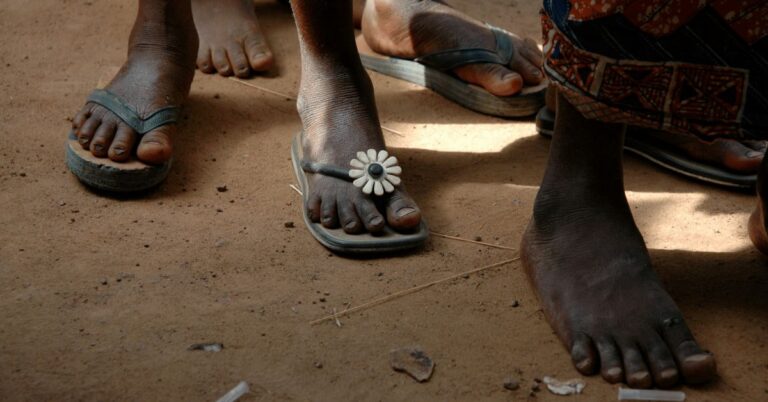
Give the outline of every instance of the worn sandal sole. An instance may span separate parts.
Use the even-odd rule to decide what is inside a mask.
[[[690,178],[709,183],[737,189],[750,190],[756,187],[757,174],[739,174],[689,159],[683,156],[674,153],[645,139],[641,136],[628,132],[625,138],[624,149],[659,166]],[[551,137],[554,131],[555,113],[544,106],[538,113],[536,117],[536,129],[541,136]]]
[[[480,87],[469,84],[451,75],[411,60],[389,57],[375,53],[367,44],[362,35],[358,35],[357,44],[362,63],[366,68],[379,73],[406,81],[428,88],[448,99],[469,109],[477,112],[498,117],[513,118],[527,117],[536,114],[545,102],[545,93],[548,83],[545,82],[539,85],[525,88],[517,95],[506,97],[500,97],[492,94]]]
[[[134,193],[148,190],[158,185],[165,180],[169,173],[173,161],[167,162],[161,165],[148,165],[135,159],[126,162],[118,163],[105,158],[97,158],[89,151],[82,148],[73,133],[69,133],[66,145],[66,163],[71,172],[82,182],[88,186],[99,190],[118,193]]]
[[[419,229],[412,233],[400,233],[386,226],[382,234],[373,235],[369,233],[355,234],[347,234],[341,229],[328,229],[318,223],[312,222],[305,211],[304,206],[308,200],[308,177],[300,165],[303,158],[303,148],[301,144],[302,133],[298,133],[294,138],[291,149],[291,158],[294,172],[302,194],[301,213],[304,221],[312,236],[324,246],[334,252],[342,254],[367,255],[389,253],[417,248],[425,243],[429,235],[427,226],[423,218]]]

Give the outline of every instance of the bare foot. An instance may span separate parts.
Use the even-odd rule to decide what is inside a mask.
[[[571,355],[574,365],[582,374],[589,375],[599,371],[606,380],[612,383],[624,381],[634,388],[669,387],[682,380],[689,384],[710,381],[716,374],[715,358],[697,344],[674,301],[663,288],[651,266],[651,262],[642,238],[634,222],[624,194],[621,169],[622,127],[585,119],[562,98],[558,102],[558,121],[546,175],[534,207],[534,215],[525,233],[521,247],[524,266],[541,302],[546,316]]]
[[[183,2],[158,1],[153,2],[141,1],[139,13],[130,37],[128,59],[106,89],[115,94],[144,116],[166,106],[180,106],[187,98],[194,73],[194,57],[197,46],[197,39],[189,6],[178,5]],[[91,151],[94,156],[105,157],[117,162],[127,161],[135,150],[138,159],[149,164],[160,164],[170,159],[172,151],[171,138],[176,128],[175,124],[162,126],[141,136],[114,114],[100,105],[87,102],[73,120],[73,129],[82,147]]]
[[[768,160],[764,159],[759,169],[757,185],[757,205],[749,220],[749,226],[748,224],[750,238],[757,249],[764,254],[768,256],[768,222],[766,219],[766,214],[768,211],[768,181]]]
[[[234,75],[241,78],[249,77],[253,73],[269,71],[274,66],[274,56],[261,30],[252,0],[192,0],[192,6],[195,24],[200,38],[197,60],[197,66],[202,72],[211,74],[217,72],[223,76],[229,76]]]
[[[493,33],[483,23],[456,10],[441,2],[429,0],[367,0],[364,6],[360,23],[366,41],[373,51],[386,55],[411,59],[444,50],[459,48],[480,48],[495,50],[495,39]],[[516,51],[515,56],[508,66],[483,63],[474,64],[456,68],[453,72],[462,80],[482,87],[491,93],[500,96],[508,96],[516,94],[526,85],[537,85],[545,78],[540,68],[542,64],[542,55],[535,42],[529,38],[523,39],[511,34],[511,40]]]

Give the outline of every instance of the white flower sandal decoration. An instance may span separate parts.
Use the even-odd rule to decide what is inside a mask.
[[[356,159],[352,159],[350,164],[353,168],[348,173],[350,178],[354,179],[353,185],[362,189],[363,193],[370,195],[372,192],[378,196],[393,192],[397,186],[401,183],[401,179],[397,175],[402,174],[402,168],[398,165],[398,161],[396,157],[390,156],[386,150],[382,150],[377,152],[373,149],[369,149],[367,153],[358,151]]]
[[[378,254],[415,248],[424,244],[428,237],[429,232],[423,218],[420,226],[412,232],[406,233],[398,232],[387,226],[382,233],[372,234],[368,233],[356,234],[349,234],[340,229],[327,228],[316,222],[312,222],[305,210],[304,205],[308,202],[310,194],[307,173],[320,174],[350,182],[368,196],[379,198],[393,193],[402,181],[400,177],[402,170],[398,163],[398,159],[384,150],[370,150],[357,152],[355,158],[351,160],[349,169],[337,166],[304,160],[301,132],[294,139],[292,146],[292,162],[304,203],[302,205],[303,218],[310,232],[321,244],[335,252],[350,254]]]

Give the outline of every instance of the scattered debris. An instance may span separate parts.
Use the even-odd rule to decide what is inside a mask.
[[[220,343],[200,343],[198,344],[194,344],[189,347],[188,350],[193,351],[217,352],[219,352],[224,349],[224,345]]]
[[[234,402],[244,395],[250,391],[248,384],[244,381],[242,381],[226,394],[217,400],[217,402]]]
[[[619,388],[618,395],[619,400],[663,401],[680,402],[685,401],[687,395],[683,392],[677,391],[647,390],[633,389]]]
[[[394,370],[404,372],[408,374],[419,382],[426,382],[431,376],[435,366],[434,362],[418,347],[394,349],[390,351],[390,365]]]
[[[520,306],[520,304],[518,300],[514,300],[511,304],[511,307],[515,308]]]
[[[506,378],[503,384],[503,387],[508,390],[513,391],[519,389],[520,385],[519,381],[516,380],[512,378],[508,377],[509,378]]]
[[[220,185],[222,186],[217,186],[216,188],[218,192],[227,192],[228,190],[227,186],[225,185]]]
[[[482,242],[483,240],[481,236],[476,236],[472,239],[476,242]]]
[[[66,204],[66,202],[64,201],[60,201],[59,204],[59,206],[65,206]]]
[[[315,362],[314,365],[314,367],[318,369],[322,369],[323,368],[323,364],[320,362]]]
[[[540,390],[540,383],[536,381],[534,381],[534,382],[531,386],[531,391],[532,393],[539,392]]]
[[[102,278],[104,279],[101,279],[100,283],[103,285],[107,285],[108,283],[108,279],[106,278]]]
[[[223,239],[220,239],[215,242],[215,247],[218,248],[222,247],[228,243],[227,241]]]
[[[566,395],[581,394],[586,385],[584,381],[580,379],[573,379],[565,381],[560,381],[554,378],[550,377],[543,377],[543,383],[547,385],[548,390],[552,393],[558,395]]]
[[[285,222],[284,225],[285,228],[295,228],[295,225],[293,221],[287,221],[289,222]]]

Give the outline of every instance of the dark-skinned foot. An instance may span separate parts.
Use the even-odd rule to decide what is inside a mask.
[[[149,2],[143,1],[129,41],[128,59],[106,88],[126,102],[142,116],[146,116],[165,106],[180,106],[187,98],[194,73],[194,59],[197,47],[197,38],[189,9],[183,6],[167,5],[165,1]],[[136,132],[113,113],[100,105],[87,102],[73,120],[73,129],[82,147],[91,151],[94,156],[121,162],[127,161],[135,154],[139,160],[148,164],[161,164],[171,159],[172,147],[171,139],[176,129],[176,124],[164,125],[139,137]]]
[[[253,74],[270,70],[274,64],[274,57],[259,24],[255,11],[253,2],[249,0],[192,0],[192,5],[195,23],[200,39],[200,43],[197,59],[197,66],[202,72],[210,74],[217,72],[223,76],[235,76],[245,78]]]
[[[748,227],[750,238],[757,249],[764,254],[768,256],[768,222],[766,219],[768,211],[768,160],[764,159],[759,169],[757,184],[757,205],[750,217]]]
[[[480,48],[495,50],[495,37],[486,25],[438,1],[424,0],[367,0],[363,7],[359,23],[367,43],[374,51],[385,55],[410,59],[440,51],[459,48]],[[499,96],[510,96],[516,94],[526,85],[539,85],[545,77],[540,69],[542,62],[542,54],[534,40],[528,38],[523,39],[511,34],[512,45],[517,50],[516,55],[508,66],[480,63],[457,68],[452,72],[462,80],[482,87],[492,94]]]
[[[307,160],[347,168],[358,151],[365,151],[369,149],[384,150],[385,146],[377,114],[371,82],[361,67],[350,69],[340,66],[329,69],[305,68],[299,95],[298,107],[304,130],[304,154]],[[402,232],[408,232],[418,227],[421,220],[421,210],[405,191],[402,185],[393,192],[376,201],[349,182],[314,173],[309,179],[310,193],[306,207],[310,219],[328,228],[342,228],[346,233],[354,234],[366,232],[379,233],[387,226]]]
[[[534,206],[534,215],[523,237],[521,255],[527,274],[541,301],[546,317],[570,353],[574,365],[582,374],[589,375],[599,372],[611,384],[624,381],[633,388],[669,387],[681,380],[687,383],[699,383],[711,380],[716,376],[715,358],[697,344],[674,301],[664,289],[652,268],[647,250],[632,217],[623,189],[621,158],[623,127],[587,120],[561,97],[558,104],[558,117],[546,174]]]

